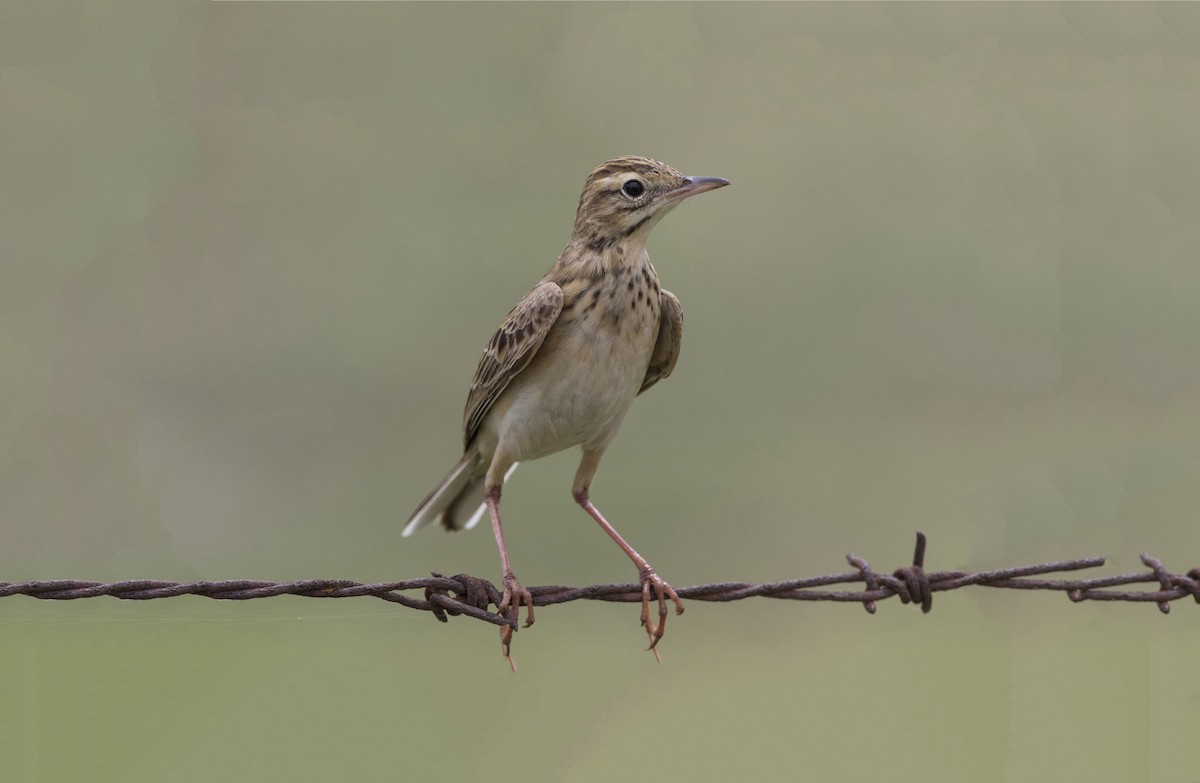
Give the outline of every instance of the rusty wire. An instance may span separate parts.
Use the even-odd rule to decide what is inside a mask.
[[[678,596],[693,600],[723,602],[758,597],[806,601],[826,601],[862,604],[870,614],[876,611],[876,603],[898,595],[903,603],[918,603],[926,613],[932,608],[932,593],[972,586],[1016,590],[1041,590],[1065,592],[1072,602],[1094,601],[1155,602],[1163,614],[1170,611],[1170,602],[1190,596],[1200,605],[1200,566],[1182,574],[1169,573],[1159,559],[1143,553],[1141,560],[1149,571],[1088,579],[1034,579],[1029,577],[1104,566],[1104,557],[1085,558],[971,573],[963,571],[924,571],[925,537],[919,532],[912,564],[885,575],[873,571],[865,559],[850,553],[846,558],[856,571],[760,584],[729,582],[677,588]],[[23,595],[44,600],[69,600],[107,596],[128,600],[146,600],[191,595],[224,600],[245,600],[285,595],[315,598],[373,597],[432,613],[444,623],[449,615],[464,615],[495,624],[516,626],[515,614],[506,617],[488,610],[488,605],[498,605],[502,595],[490,582],[463,574],[448,577],[435,573],[430,577],[383,583],[364,584],[346,580],[309,580],[285,583],[251,580],[184,582],[138,580],[107,583],[73,580],[38,581],[19,583],[0,582],[0,597]],[[536,607],[582,600],[641,602],[642,590],[640,584],[626,583],[582,587],[542,586],[529,588]],[[865,590],[833,591],[816,588],[862,582]],[[1111,588],[1156,582],[1157,590],[1116,590]],[[423,589],[425,598],[413,598],[403,592]]]

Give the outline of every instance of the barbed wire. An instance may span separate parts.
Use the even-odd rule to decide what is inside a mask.
[[[1169,613],[1171,602],[1190,596],[1200,605],[1200,566],[1182,574],[1169,573],[1159,559],[1144,553],[1140,559],[1149,571],[1088,579],[1034,579],[1029,577],[1097,568],[1106,564],[1102,556],[977,572],[924,570],[926,538],[919,532],[912,564],[884,574],[873,571],[866,560],[852,553],[845,556],[856,571],[766,583],[725,582],[677,588],[679,597],[698,601],[725,602],[757,597],[791,600],[858,603],[873,615],[877,602],[898,596],[902,602],[919,604],[925,613],[931,610],[933,593],[973,586],[1014,590],[1038,590],[1064,592],[1072,602],[1097,601],[1140,602],[1156,603],[1162,613]],[[464,574],[449,577],[436,573],[429,577],[382,583],[362,583],[346,580],[307,580],[283,583],[254,580],[179,582],[152,580],[133,580],[109,583],[74,580],[35,581],[19,583],[0,582],[0,598],[21,595],[43,600],[71,600],[109,596],[124,600],[148,600],[189,595],[222,600],[247,600],[287,595],[315,598],[373,597],[431,613],[444,623],[448,616],[464,615],[497,625],[516,627],[515,612],[503,616],[487,609],[500,603],[502,594],[491,582]],[[537,607],[580,600],[642,602],[641,584],[621,583],[580,587],[542,586],[528,588]],[[818,588],[863,582],[865,589],[854,591],[823,590]],[[1157,582],[1157,590],[1117,590],[1111,588]],[[412,590],[424,590],[423,599],[403,595]]]

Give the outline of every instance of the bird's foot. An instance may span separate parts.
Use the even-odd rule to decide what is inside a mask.
[[[514,623],[502,626],[500,630],[503,657],[509,662],[511,669],[516,672],[516,665],[510,654],[511,640],[515,629],[515,623],[519,618],[520,609],[523,604],[527,609],[527,618],[523,627],[530,627],[534,621],[534,607],[532,594],[522,586],[510,570],[504,573],[503,582],[504,589],[498,609],[498,613]]]
[[[675,590],[647,564],[639,573],[642,589],[642,606],[641,623],[648,635],[650,642],[649,650],[653,652],[657,661],[662,662],[656,647],[664,634],[668,614],[667,601],[668,597],[674,604],[677,615],[683,613],[684,607]],[[658,605],[658,623],[651,622],[650,605],[652,591],[656,594]]]

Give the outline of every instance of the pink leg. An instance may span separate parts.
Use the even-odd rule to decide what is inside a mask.
[[[534,621],[534,607],[532,595],[520,585],[512,570],[505,542],[499,512],[500,487],[495,487],[486,492],[485,499],[502,563],[504,589],[498,610],[501,615],[515,619],[519,617],[520,606],[524,603],[527,609],[527,619],[523,627],[530,627]],[[511,639],[514,630],[512,626],[506,625],[501,628],[502,652],[515,672],[516,666],[510,654]]]
[[[684,612],[684,606],[673,588],[659,577],[647,561],[623,539],[613,526],[608,522],[589,499],[588,490],[584,487],[574,493],[575,499],[583,508],[621,548],[638,568],[642,589],[643,607],[641,621],[647,632],[650,639],[650,649],[660,661],[656,647],[663,635],[668,614],[666,601],[668,597],[675,605],[677,615]],[[650,597],[652,588],[657,597],[659,608],[659,619],[657,624],[650,622]]]

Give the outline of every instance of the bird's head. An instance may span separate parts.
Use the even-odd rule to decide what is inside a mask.
[[[687,176],[663,163],[644,157],[629,156],[610,160],[596,168],[587,178],[580,198],[573,236],[593,248],[604,248],[628,239],[643,240],[653,226],[676,205],[690,196],[727,185],[728,181],[720,178]]]

